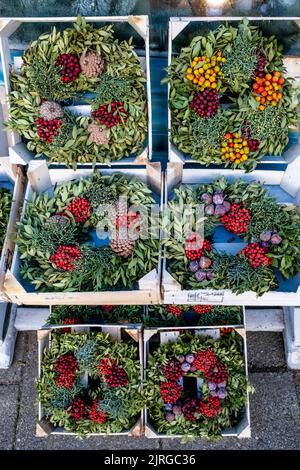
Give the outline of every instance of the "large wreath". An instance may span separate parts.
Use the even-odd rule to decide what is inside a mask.
[[[269,38],[263,36],[257,27],[248,25],[248,21],[244,20],[236,28],[226,25],[222,25],[207,35],[194,37],[190,45],[183,48],[178,56],[172,59],[171,65],[167,68],[168,76],[162,81],[170,83],[169,105],[172,117],[171,141],[183,152],[204,165],[219,164],[253,170],[259,159],[266,155],[280,155],[288,142],[288,127],[298,121],[296,110],[297,100],[292,89],[293,81],[284,76],[286,71],[283,64],[282,47],[273,36]]]
[[[159,433],[165,433],[169,435],[197,436],[212,438],[216,438],[228,427],[236,425],[240,418],[240,413],[247,399],[246,391],[248,387],[244,362],[241,350],[240,336],[233,330],[232,332],[215,341],[210,336],[194,335],[190,333],[181,334],[177,341],[163,344],[158,347],[150,358],[147,370],[146,394],[148,413]]]
[[[132,288],[139,279],[157,266],[159,245],[158,240],[144,237],[144,227],[151,227],[151,206],[154,202],[151,191],[140,179],[116,173],[109,176],[103,176],[96,171],[92,177],[60,183],[54,188],[53,195],[49,196],[48,192],[40,194],[34,193],[31,202],[27,201],[23,220],[19,223],[16,239],[21,255],[21,274],[33,284],[38,291],[95,291],[119,288]],[[107,229],[109,236],[100,241],[95,233],[104,216],[106,221],[103,230],[103,238]],[[144,211],[135,212],[129,208],[134,204]]]
[[[300,271],[300,216],[295,206],[281,204],[273,197],[268,194],[268,190],[255,182],[249,184],[239,179],[232,183],[221,177],[210,184],[195,186],[184,185],[174,190],[176,196],[168,203],[174,216],[169,228],[171,233],[174,227],[180,226],[182,217],[178,212],[178,208],[186,204],[196,205],[205,204],[204,240],[198,232],[191,232],[184,241],[171,235],[171,239],[165,241],[167,256],[169,260],[168,270],[181,284],[183,288],[194,289],[204,288],[223,289],[230,289],[237,294],[249,291],[253,291],[260,295],[268,291],[278,289],[278,278],[281,274],[286,279],[294,276]],[[235,236],[240,237],[247,245],[235,255],[217,252],[213,246],[215,229],[221,225]],[[194,230],[196,225],[196,220],[194,220]]]
[[[64,333],[59,332],[51,334],[51,346],[43,355],[40,380],[37,385],[40,402],[47,418],[53,425],[61,427],[66,431],[75,432],[79,434],[96,433],[117,433],[128,429],[134,425],[143,406],[143,400],[141,396],[140,363],[138,359],[138,348],[133,343],[119,342],[113,342],[109,335],[101,333]],[[88,374],[88,383],[86,388],[81,380],[83,374]]]
[[[9,218],[10,211],[12,199],[12,195],[10,191],[8,189],[4,188],[0,188],[0,255],[1,257],[1,253],[6,234],[7,226]]]
[[[132,46],[132,40],[119,42],[114,36],[112,25],[96,29],[79,17],[73,28],[68,28],[60,32],[53,28],[51,33],[42,35],[25,50],[20,74],[11,73],[12,91],[10,95],[10,119],[7,125],[11,129],[20,133],[27,143],[28,149],[34,152],[36,157],[47,156],[50,162],[57,162],[68,164],[95,162],[107,163],[141,151],[145,140],[147,129],[147,110],[145,90],[145,77],[138,58]],[[90,104],[93,110],[87,115],[77,115],[66,106],[77,104]]]

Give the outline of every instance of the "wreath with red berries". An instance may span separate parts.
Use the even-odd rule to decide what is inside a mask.
[[[190,45],[182,49],[167,68],[168,76],[161,82],[170,84],[169,106],[172,116],[171,141],[186,155],[204,165],[215,164],[230,165],[252,171],[260,159],[266,155],[281,155],[289,140],[289,127],[295,124],[298,120],[296,108],[297,99],[292,80],[284,76],[286,72],[283,62],[283,46],[279,45],[275,37],[265,37],[257,26],[250,26],[247,19],[235,27],[224,24],[205,36],[194,37]]]
[[[277,289],[281,278],[291,278],[300,272],[300,217],[296,206],[281,204],[258,182],[249,183],[238,178],[233,184],[221,177],[210,184],[187,186],[183,185],[174,190],[174,197],[169,203],[170,213],[174,215],[169,228],[170,239],[165,241],[169,272],[187,289],[211,288],[216,289],[229,289],[238,294],[248,291],[253,291],[260,295],[268,291]],[[180,239],[172,234],[174,228],[183,227],[183,214],[177,211],[179,206],[183,208],[185,204],[195,205],[204,204],[204,239],[195,230],[188,234],[186,238]],[[245,247],[233,254],[217,251],[214,245],[218,232],[221,240],[226,240],[229,248],[231,242],[246,243]],[[220,230],[224,233],[224,228],[232,235],[220,234]],[[196,219],[192,231],[196,228]]]
[[[241,308],[233,306],[200,305],[149,305],[144,320],[145,326],[209,326],[232,325],[242,325],[243,322]]]
[[[67,431],[75,432],[79,434],[100,433],[117,433],[128,429],[133,426],[139,417],[143,404],[140,387],[141,383],[140,363],[138,359],[138,349],[134,343],[122,341],[115,343],[108,334],[100,333],[67,333],[58,330],[51,333],[51,346],[44,352],[41,368],[41,376],[37,386],[40,401],[46,416],[50,423]]]
[[[116,39],[111,25],[96,29],[83,18],[79,17],[73,27],[58,32],[54,26],[50,34],[44,34],[31,44],[26,50],[23,57],[23,63],[20,73],[11,72],[10,117],[6,127],[21,134],[29,150],[34,152],[36,157],[47,156],[50,162],[57,162],[76,167],[76,163],[99,162],[109,164],[111,161],[138,154],[142,151],[147,132],[147,106],[145,88],[145,75],[132,44],[132,38],[127,42]],[[79,106],[85,105],[82,112]]]
[[[107,176],[95,171],[91,177],[59,183],[54,189],[50,197],[48,192],[39,194],[34,193],[31,202],[27,201],[23,219],[18,225],[18,231],[15,238],[21,254],[21,273],[24,279],[29,280],[38,291],[92,291],[109,290],[134,287],[139,279],[156,267],[158,262],[159,240],[143,236],[145,227],[152,227],[151,206],[155,202],[151,191],[140,179],[117,173]],[[132,210],[130,206],[141,207],[141,212]]]
[[[168,342],[157,347],[149,360],[147,368],[146,389],[145,388],[148,412],[148,422],[155,427],[158,433],[187,436],[214,438],[218,437],[225,429],[236,425],[241,417],[241,413],[247,401],[247,391],[251,390],[246,378],[245,367],[242,351],[242,340],[239,334],[235,330],[216,340],[209,336],[197,335],[190,332],[181,334],[176,342]]]

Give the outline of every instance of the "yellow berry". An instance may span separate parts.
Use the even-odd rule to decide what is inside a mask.
[[[212,88],[217,88],[217,83],[215,82],[214,81],[211,85]]]

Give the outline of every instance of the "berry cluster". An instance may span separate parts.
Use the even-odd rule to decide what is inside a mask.
[[[249,243],[246,247],[239,252],[239,255],[243,254],[247,257],[250,262],[251,266],[254,268],[256,268],[263,264],[267,266],[271,264],[272,260],[272,258],[270,258],[265,255],[266,249],[262,247],[259,243]]]
[[[194,84],[199,86],[200,91],[204,91],[205,88],[219,89],[221,85],[221,78],[223,74],[221,70],[222,64],[226,62],[226,58],[222,58],[221,52],[216,52],[218,53],[210,58],[205,56],[195,57],[191,63],[191,67],[187,68],[186,73],[186,78]]]
[[[85,223],[89,218],[90,217],[91,205],[88,199],[83,197],[78,196],[67,206],[66,210],[71,213],[74,217],[76,223]]]
[[[221,403],[219,398],[217,397],[213,397],[209,396],[206,402],[201,401],[200,404],[200,411],[202,415],[208,418],[212,418],[213,417],[221,411]]]
[[[205,214],[210,216],[214,215],[220,217],[229,211],[231,206],[230,202],[225,199],[225,195],[221,190],[217,189],[213,194],[209,193],[203,193],[201,196],[201,201],[203,201],[205,205]]]
[[[263,78],[264,74],[265,74],[264,69],[267,63],[267,58],[265,54],[261,51],[258,51],[257,58],[257,62],[256,66],[255,75],[260,78]]]
[[[226,229],[238,235],[242,234],[247,232],[251,218],[250,213],[247,209],[243,207],[239,204],[234,203],[231,207],[229,212],[222,217],[221,220]]]
[[[119,231],[119,229],[129,228],[135,225],[137,221],[140,221],[141,217],[139,212],[130,211],[123,215],[118,217],[116,221],[116,227]],[[139,230],[139,226],[137,226],[135,230]]]
[[[100,360],[100,364],[98,368],[104,377],[105,382],[107,383],[110,388],[125,387],[128,383],[128,376],[125,370],[117,365],[115,361],[109,357]]]
[[[181,396],[183,392],[183,387],[176,382],[174,381],[170,381],[168,382],[161,382],[160,385],[160,391],[163,401],[168,404],[176,403],[177,401]]]
[[[224,337],[232,332],[232,328],[222,328],[221,327],[220,332],[221,337]]]
[[[65,407],[65,408],[72,418],[76,421],[78,421],[88,415],[88,412],[87,407],[84,401],[81,397],[75,397],[69,405]]]
[[[198,233],[194,232],[192,232],[187,238],[185,244],[185,253],[186,257],[190,260],[196,260],[200,259],[203,253],[203,251],[211,251],[211,246],[209,242],[209,241],[203,239]]]
[[[69,53],[65,54],[63,54],[59,56],[57,60],[55,62],[55,66],[60,67],[61,67],[60,73],[61,77],[61,81],[68,83],[73,81],[76,79],[80,72],[80,67],[79,58],[73,54]]]
[[[72,388],[76,376],[76,372],[78,369],[78,364],[76,359],[73,354],[68,353],[58,357],[55,364],[55,368],[59,375],[58,376],[55,381],[57,386],[67,388]]]
[[[243,137],[239,137],[239,133],[233,133],[227,132],[224,137],[224,140],[221,145],[222,160],[229,160],[233,163],[239,164],[242,162],[247,161],[250,151],[249,142],[245,139]]]
[[[114,311],[115,307],[114,305],[102,305],[101,307],[104,313],[112,313]]]
[[[184,308],[180,306],[170,305],[168,305],[165,309],[165,313],[168,314],[170,314],[178,318],[180,318],[183,312]]]
[[[210,313],[212,310],[212,306],[210,305],[195,305],[194,307],[193,305],[193,310],[200,315],[202,315]]]
[[[56,264],[56,267],[61,269],[65,271],[72,271],[76,268],[75,262],[80,258],[81,254],[79,247],[68,245],[60,245],[56,253],[52,255],[50,259],[52,263]]]
[[[190,108],[194,111],[200,116],[204,118],[208,118],[214,116],[217,112],[220,104],[217,90],[215,89],[208,88],[201,92],[199,91],[195,93],[192,99],[189,104]]]
[[[66,325],[73,325],[78,324],[80,323],[80,319],[76,318],[66,318],[63,320],[63,324]],[[71,331],[71,328],[63,328],[63,330],[66,334],[67,333]]]
[[[104,411],[99,408],[99,398],[98,398],[94,400],[90,410],[89,416],[91,420],[97,423],[105,423],[107,419],[107,417]]]
[[[184,403],[182,407],[183,414],[185,418],[186,419],[190,421],[196,421],[197,419],[198,418],[194,415],[200,412],[201,408],[200,407],[200,401],[189,397],[187,397],[184,402]]]
[[[180,362],[173,360],[169,360],[167,364],[164,366],[162,366],[162,371],[166,378],[170,381],[177,381],[182,378],[183,373]]]
[[[281,100],[283,95],[280,91],[285,81],[285,79],[281,76],[281,72],[275,71],[272,76],[269,72],[262,78],[256,76],[255,82],[253,85],[253,90],[256,95],[256,99],[260,104],[259,109],[264,110],[266,105],[277,106],[278,102]]]
[[[218,384],[224,382],[226,382],[228,378],[228,374],[226,369],[224,365],[218,360],[217,361],[205,374],[205,377],[211,382]]]
[[[119,124],[127,121],[127,113],[124,107],[124,102],[120,101],[115,102],[111,102],[110,105],[102,105],[96,110],[91,113],[93,118],[97,119],[100,124],[105,125],[108,129]]]
[[[61,119],[55,118],[50,120],[44,119],[41,117],[35,121],[38,130],[38,134],[41,139],[49,143],[51,143],[55,137],[59,135],[59,130],[63,122]]]
[[[204,350],[206,351],[200,351],[196,352],[193,365],[205,375],[208,374],[211,369],[215,367],[218,361],[218,360],[215,354],[212,350],[208,349]]]

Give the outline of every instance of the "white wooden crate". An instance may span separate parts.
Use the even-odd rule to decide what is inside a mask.
[[[170,328],[148,329],[144,329],[144,380],[147,381],[147,370],[148,360],[150,355],[149,350],[149,342],[154,334],[158,334],[160,344],[170,342],[176,342],[180,335],[187,331],[191,331],[195,334],[206,335],[212,336],[215,340],[220,337],[220,329],[213,327],[178,327]],[[222,433],[222,437],[231,437],[246,438],[251,437],[250,417],[249,394],[247,391],[247,400],[244,408],[242,412],[242,416],[240,422],[234,427],[226,429]],[[146,406],[144,418],[145,428],[145,436],[148,438],[181,438],[181,435],[170,435],[159,433],[156,429],[150,418]],[[243,351],[246,378],[248,377],[247,354],[246,333],[244,328],[237,328],[236,331],[242,338],[243,344]]]
[[[284,291],[277,290],[268,292],[258,297],[255,292],[249,291],[238,295],[229,290],[198,289],[192,290],[183,290],[179,282],[177,282],[167,270],[167,261],[165,254],[163,258],[162,279],[162,291],[163,303],[170,304],[211,304],[261,306],[300,306],[300,272],[291,283],[292,287],[286,286]],[[252,173],[246,173],[242,170],[207,169],[183,168],[182,164],[169,163],[166,175],[165,186],[165,203],[166,205],[171,191],[177,184],[206,184],[224,175],[229,181],[233,181],[239,178],[249,182],[254,181],[258,181],[267,185],[271,195],[275,196],[280,203],[293,204],[300,208],[300,180],[296,174],[292,175],[287,168],[286,172],[280,171],[267,171],[257,170]],[[225,244],[215,244],[216,248],[236,253],[244,244],[235,243]]]
[[[243,17],[228,17],[209,16],[205,17],[171,17],[169,21],[168,42],[168,65],[171,64],[173,53],[173,42],[177,36],[183,32],[184,36],[184,29],[191,23],[203,23],[207,24],[212,23],[239,22],[243,20]],[[280,156],[268,155],[262,158],[258,163],[275,164],[292,164],[299,169],[300,167],[300,128],[298,125],[298,142],[293,145]],[[300,56],[284,56],[284,64],[287,70],[287,76],[295,79],[298,85],[300,81]],[[197,164],[198,162],[185,154],[181,151],[171,142],[169,132],[168,153],[170,162],[178,162],[185,163],[192,162]],[[295,21],[300,30],[300,17],[247,17],[250,21],[257,23],[268,21]],[[172,129],[172,119],[170,110],[168,107],[168,129]],[[170,85],[168,85],[168,97],[170,93]]]
[[[137,157],[128,157],[111,163],[114,164],[145,164],[152,159],[152,119],[151,96],[150,65],[149,34],[149,19],[147,15],[128,16],[106,16],[85,17],[85,21],[97,24],[100,27],[107,23],[127,23],[140,35],[144,42],[143,56],[140,58],[147,82],[146,86],[148,113],[148,143]],[[0,18],[0,52],[2,63],[5,88],[6,93],[8,96],[11,90],[10,81],[10,70],[12,66],[11,61],[9,39],[22,24],[40,23],[49,24],[49,29],[54,25],[58,23],[72,23],[76,22],[76,17],[13,17],[9,18]],[[28,150],[25,143],[23,143],[20,135],[16,132],[8,131],[8,139],[10,143],[9,152],[11,163],[14,164],[27,165],[34,157],[34,153]],[[18,61],[16,69],[20,68],[20,61]],[[80,112],[81,105],[77,108]],[[83,108],[83,114],[87,111]]]
[[[27,290],[22,284],[19,267],[20,261],[20,254],[17,246],[12,261],[11,269],[6,272],[4,284],[4,292],[11,302],[18,304],[33,305],[101,305],[105,304],[118,305],[122,304],[127,305],[160,303],[160,295],[161,260],[159,256],[157,269],[154,269],[143,277],[138,281],[138,289],[134,290],[107,291],[97,292],[53,292],[39,293]],[[93,169],[77,169],[76,171],[63,169],[53,169],[49,170],[45,162],[32,161],[29,166],[28,175],[29,182],[27,186],[22,217],[25,210],[26,202],[31,200],[33,192],[42,192],[60,182],[91,176],[93,173]],[[110,175],[116,171],[131,176],[136,176],[149,185],[154,192],[160,197],[162,203],[163,191],[162,176],[160,163],[152,163],[142,167],[132,167],[113,169],[101,169],[102,175]]]
[[[0,301],[9,300],[5,294],[3,287],[6,270],[11,266],[15,245],[11,238],[12,234],[16,227],[16,223],[19,217],[20,208],[22,204],[25,186],[25,178],[23,175],[21,170],[19,168],[15,174],[5,158],[1,158],[0,163],[0,187],[8,187],[8,189],[12,189],[12,200],[9,219],[8,222],[6,236],[3,243],[2,254],[0,251]]]
[[[128,325],[107,325],[103,326],[97,325],[77,325],[71,328],[72,332],[80,331],[89,332],[91,328],[110,335],[116,343],[121,340],[122,332],[125,333],[137,343],[138,355],[140,363],[140,371],[141,383],[143,379],[143,352],[142,331],[140,327],[128,328]],[[74,436],[78,434],[65,431],[61,428],[56,428],[46,420],[44,411],[40,402],[38,404],[38,422],[36,428],[36,437],[46,437],[49,435],[69,435]],[[38,346],[38,380],[41,376],[42,362],[44,351],[51,347],[51,331],[64,328],[66,326],[58,326],[48,329],[42,329],[37,332]],[[142,435],[144,426],[143,415],[143,411],[141,411],[140,415],[132,428],[119,433],[91,433],[86,436],[93,436],[118,435],[123,436],[138,437]]]

